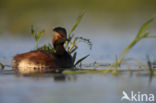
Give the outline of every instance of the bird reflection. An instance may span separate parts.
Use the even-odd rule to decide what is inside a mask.
[[[66,74],[60,73],[38,73],[28,74],[24,74],[16,73],[16,76],[19,77],[32,78],[30,79],[36,80],[51,79],[53,79],[54,82],[59,82],[72,81],[76,81],[77,80],[77,76],[75,75]]]

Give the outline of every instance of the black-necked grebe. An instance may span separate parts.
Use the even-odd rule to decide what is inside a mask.
[[[69,68],[73,67],[73,61],[71,55],[65,50],[64,45],[64,44],[67,39],[67,33],[65,29],[61,27],[56,27],[58,28],[53,29],[54,33],[53,40],[52,38],[52,43],[56,51],[55,53],[50,52],[45,50],[38,50],[27,52],[28,53],[19,54],[13,57],[13,65],[12,63],[13,69],[19,70],[18,71],[21,73],[26,73],[47,72],[53,72],[56,70],[54,69],[65,68]]]

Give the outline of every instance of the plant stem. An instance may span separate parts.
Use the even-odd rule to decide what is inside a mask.
[[[119,58],[118,66],[119,65],[120,66],[126,54],[129,52],[130,48],[132,48],[138,41],[137,42],[135,38],[123,51],[120,55]]]
[[[3,70],[5,66],[1,63],[0,64],[0,65]]]

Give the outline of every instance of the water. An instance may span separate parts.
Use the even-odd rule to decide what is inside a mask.
[[[139,76],[136,72],[132,73],[128,72],[121,73],[123,75],[114,76],[110,73],[106,74],[102,73],[80,74],[63,74],[65,75],[57,74],[54,75],[50,74],[36,75],[32,76],[30,75],[24,76],[13,73],[12,72],[0,73],[0,103],[10,103],[8,102],[17,103],[58,103],[116,103],[121,103],[122,91],[126,91],[130,95],[130,91],[145,93],[153,93],[156,97],[156,79],[154,76],[151,81],[147,71],[140,74]],[[94,46],[92,51],[87,50],[87,45],[81,45],[78,52],[80,57],[89,53],[92,55],[83,63],[86,65],[95,61],[98,63],[102,63],[97,68],[102,69],[107,68],[104,64],[111,63],[114,59],[115,54],[118,54],[131,39],[127,37],[127,39],[121,41],[121,38],[113,38],[105,36],[94,37],[90,36],[93,42]],[[30,37],[20,38],[9,37],[3,36],[5,37],[1,37],[0,44],[1,49],[0,54],[1,62],[7,65],[11,65],[11,60],[14,55],[18,53],[22,53],[31,50],[35,47],[33,39],[30,39]],[[147,40],[142,44],[138,44],[138,48],[134,48],[130,53],[127,58],[133,57],[139,60],[144,61],[144,57],[147,52],[150,52],[152,55],[152,59],[155,58],[155,53],[153,53],[156,49],[153,48],[155,41],[149,41]],[[12,69],[10,67],[6,67],[7,71]],[[94,68],[93,64],[92,66],[88,68]],[[131,69],[139,69],[135,67]],[[87,69],[87,66],[83,67]]]
[[[0,73],[0,103],[45,103],[121,103],[122,92],[126,91],[129,96],[131,91],[145,93],[153,93],[156,97],[156,75],[151,79],[148,71],[142,72],[140,73],[135,71],[133,72],[126,71],[119,75],[115,76],[110,73],[106,74],[102,73],[80,74],[58,74],[28,75],[26,76],[18,75],[12,72],[8,72],[4,71],[6,72]],[[120,5],[116,5],[116,3],[109,5],[106,2],[105,6],[101,3],[100,8],[98,3],[91,2],[92,5],[88,6],[88,10],[84,18],[81,22],[79,26],[74,33],[77,36],[81,36],[89,38],[93,44],[93,49],[89,50],[88,46],[82,43],[79,44],[78,55],[77,59],[89,54],[91,55],[83,62],[83,69],[94,68],[103,69],[107,68],[107,65],[111,63],[115,60],[115,56],[120,54],[123,49],[132,41],[138,31],[140,26],[155,12],[155,7],[154,3],[147,6],[146,1],[143,6],[132,5],[136,7],[132,8],[129,3],[126,2],[122,4],[122,8],[119,8]],[[68,7],[71,6],[63,11],[60,9],[57,10],[55,5],[49,3],[49,8],[46,10],[35,9],[32,11],[33,9],[28,10],[24,8],[19,10],[19,5],[24,6],[17,3],[17,6],[6,6],[11,9],[2,9],[4,16],[1,20],[4,27],[0,28],[2,32],[0,36],[0,60],[3,64],[11,66],[12,57],[19,53],[23,53],[35,49],[35,42],[29,33],[26,37],[21,36],[20,37],[12,35],[18,33],[29,32],[30,23],[42,29],[45,28],[47,32],[48,26],[52,24],[49,28],[60,25],[65,27],[69,30],[78,15],[79,8],[73,9],[72,5],[64,5],[64,3],[60,4]],[[132,67],[129,69],[138,70],[138,66],[134,60],[136,60],[145,63],[146,61],[145,55],[149,54],[151,61],[156,61],[156,50],[155,43],[156,45],[156,40],[152,39],[145,39],[133,47],[126,57],[127,60],[133,60],[134,64],[130,65],[126,64],[122,69],[127,70],[127,68]],[[50,43],[51,39],[51,32],[49,37],[42,38],[39,45],[46,43]],[[150,28],[151,35],[155,35],[155,23]],[[34,5],[32,6],[42,7],[42,1],[40,5]],[[6,67],[5,70],[11,70],[11,67]],[[122,9],[126,7],[127,3],[129,9]],[[12,9],[7,16],[7,12]],[[136,8],[136,12],[132,10]],[[102,7],[107,7],[103,10]],[[95,61],[97,64],[93,65]],[[10,1],[7,3],[12,4]],[[86,6],[82,1],[82,4]],[[124,101],[124,102],[128,103],[130,102]],[[137,3],[140,5],[140,2]],[[97,9],[97,11],[93,10]],[[152,102],[155,103],[156,101]]]
[[[66,75],[57,75],[53,76],[53,75],[31,76],[17,76],[13,74],[6,75],[2,74],[0,76],[0,102],[3,103],[10,103],[8,102],[17,103],[22,103],[20,102],[27,103],[49,103],[53,102],[58,103],[81,103],[96,103],[94,102],[101,103],[108,103],[108,102],[112,103],[121,102],[120,98],[122,97],[122,91],[125,91],[130,94],[130,91],[145,93],[152,93],[156,96],[156,87],[155,89],[156,83],[156,78],[153,78],[152,83],[149,84],[149,80],[148,76],[136,76],[135,74],[131,77],[129,73],[125,73],[125,74],[120,76],[116,76],[100,74],[88,74]]]
[[[136,33],[134,32],[130,32],[126,34],[128,35],[121,35],[119,34],[124,34],[124,32],[110,32],[104,31],[103,34],[108,34],[106,35],[91,35],[84,32],[83,35],[80,33],[75,32],[77,36],[82,36],[88,38],[92,41],[93,45],[93,47],[91,51],[88,46],[88,45],[83,43],[79,43],[78,56],[77,60],[78,59],[88,54],[90,54],[90,55],[84,63],[92,63],[96,61],[96,62],[103,63],[110,63],[114,61],[116,56],[120,54],[123,49],[134,39]],[[10,35],[6,36],[1,36],[0,39],[0,61],[1,59],[3,63],[4,60],[9,60],[11,62],[12,57],[16,55],[17,54],[22,53],[35,49],[35,42],[31,35],[28,37],[29,36],[23,37],[14,37]],[[126,57],[128,59],[135,59],[139,61],[146,61],[146,55],[149,55],[152,61],[156,61],[156,53],[155,55],[156,50],[155,46],[156,42],[155,39],[144,39],[142,40],[132,48]],[[48,40],[43,38],[39,41],[40,45],[39,43],[40,46],[46,43],[46,44],[51,43],[51,36]],[[102,32],[98,31],[100,32],[95,32],[92,34],[101,34]],[[118,35],[112,35],[116,33]],[[132,34],[134,35],[129,35]]]

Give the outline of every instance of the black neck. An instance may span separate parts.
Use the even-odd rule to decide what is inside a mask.
[[[56,44],[58,45],[54,45],[55,51],[56,49],[56,54],[59,55],[63,55],[67,52],[66,51],[63,45],[64,44]]]
[[[65,55],[63,54],[67,53],[63,45],[64,45],[65,41],[65,39],[59,39],[55,41],[54,45],[55,51],[56,49],[56,54],[59,55]]]

